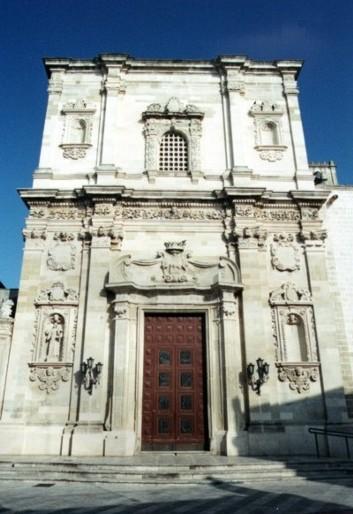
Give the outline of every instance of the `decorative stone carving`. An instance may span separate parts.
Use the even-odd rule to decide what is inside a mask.
[[[300,233],[300,237],[307,247],[322,247],[327,237],[327,232],[324,228],[320,230],[302,230]]]
[[[310,292],[305,289],[299,289],[293,282],[286,282],[270,293],[270,304],[272,308],[272,325],[275,342],[277,366],[279,370],[279,377],[280,381],[289,380],[291,389],[301,391],[309,389],[309,378],[316,376],[314,370],[318,370],[318,360],[317,343],[313,309]]]
[[[71,366],[67,364],[63,365],[45,365],[41,364],[41,365],[30,363],[29,365],[30,369],[30,373],[29,380],[32,382],[39,382],[39,389],[49,394],[59,389],[60,382],[66,382],[70,380],[71,374]]]
[[[61,147],[63,151],[63,157],[66,158],[76,160],[85,157],[87,150],[91,147],[92,129],[93,124],[92,120],[95,109],[89,108],[84,99],[79,99],[79,100],[65,104],[62,109],[62,114],[66,117],[64,118],[63,137]]]
[[[44,332],[44,338],[43,345],[45,349],[45,356],[44,361],[54,362],[58,362],[62,361],[63,353],[64,332],[65,328],[63,315],[62,317],[59,313],[55,313],[49,316]]]
[[[290,282],[287,282],[282,284],[279,288],[277,288],[270,293],[270,301],[269,299],[271,305],[279,305],[286,304],[284,305],[293,304],[304,304],[311,303],[311,296],[310,292],[306,288],[298,289],[294,283]]]
[[[98,226],[100,227],[91,230],[92,235],[98,238],[106,238],[110,240],[111,248],[113,249],[120,250],[123,240],[123,231],[121,227],[110,227]]]
[[[235,301],[233,302],[223,302],[223,303],[220,309],[220,313],[223,318],[227,320],[236,320],[237,316],[237,302]]]
[[[94,208],[94,214],[98,216],[112,216],[113,214],[113,205],[109,203],[97,203]]]
[[[60,243],[48,250],[47,265],[49,270],[56,271],[67,271],[75,268],[76,252],[75,245],[71,244],[64,243]]]
[[[229,259],[224,257],[198,260],[191,258],[190,254],[185,252],[186,241],[165,243],[166,251],[157,253],[157,258],[153,259],[133,260],[130,255],[124,255],[112,261],[109,279],[109,284],[105,287],[122,292],[127,289],[149,290],[153,291],[166,289],[207,290],[214,286],[226,286],[233,290],[241,289],[240,273],[235,263]]]
[[[265,249],[265,246],[268,234],[267,231],[259,226],[253,227],[244,227],[240,230],[236,230],[236,236],[239,248],[246,249],[257,248],[261,249]]]
[[[172,96],[163,109],[161,104],[154,103],[148,106],[146,111],[141,115],[144,122],[145,148],[145,170],[152,176],[159,173],[164,174],[185,175],[185,172],[159,172],[159,148],[161,141],[163,135],[171,130],[181,133],[188,142],[189,148],[189,171],[193,177],[195,173],[200,174],[201,167],[200,158],[200,141],[202,129],[202,120],[204,115],[195,105],[187,105],[185,108],[178,98]]]
[[[270,249],[271,253],[271,261],[273,268],[279,271],[294,271],[300,269],[300,260],[299,249],[295,242],[295,234],[278,233],[273,235],[273,242]]]
[[[48,215],[49,219],[56,220],[75,220],[78,218],[83,218],[86,214],[85,209],[71,206],[63,204],[64,205],[57,205],[50,208]]]
[[[265,160],[271,162],[275,162],[281,160],[283,157],[283,153],[285,148],[281,147],[280,148],[276,147],[277,148],[273,147],[272,149],[265,149],[258,146],[257,148],[259,152],[259,157],[263,160]]]
[[[319,364],[315,364],[291,363],[292,364],[284,363],[276,363],[276,367],[278,368],[278,379],[282,382],[288,381],[290,390],[296,391],[300,394],[309,390],[311,382],[316,382],[319,378]]]
[[[73,241],[75,238],[75,234],[71,233],[63,232],[55,232],[53,236],[53,240],[58,241],[66,242],[69,241]]]
[[[282,209],[266,208],[257,208],[255,211],[255,218],[258,219],[272,221],[276,222],[289,221],[295,222],[300,220],[300,214],[299,210],[294,210],[296,209],[286,207]]]
[[[65,303],[76,304],[78,301],[78,293],[72,289],[65,289],[63,282],[56,282],[49,288],[41,290],[35,302],[37,305],[42,303],[46,304],[57,303]]]
[[[12,317],[12,313],[14,305],[14,304],[13,300],[9,299],[3,299],[1,303],[0,304],[0,319],[9,319]]]
[[[30,209],[29,215],[33,218],[40,218],[38,219],[44,218],[46,217],[47,211],[45,207],[31,206]]]
[[[225,214],[223,208],[216,208],[212,205],[201,208],[196,205],[182,203],[173,205],[156,204],[149,207],[145,207],[145,204],[127,204],[129,203],[123,205],[123,209],[122,216],[124,219],[153,220],[165,219],[170,220],[206,220],[222,220]]]
[[[128,305],[125,303],[114,303],[114,312],[117,320],[118,319],[127,319],[128,317]]]
[[[283,154],[287,147],[282,144],[281,126],[280,121],[284,111],[277,104],[266,101],[255,101],[250,109],[249,113],[254,119],[255,141],[255,148],[259,153],[260,158],[270,162],[274,162],[282,159]]]
[[[166,252],[161,252],[157,255],[162,258],[161,265],[164,281],[171,283],[189,282],[193,280],[188,261],[190,254],[184,254],[186,240],[178,242],[172,241],[164,242],[165,246]]]
[[[28,229],[24,229],[23,232],[22,231],[25,240],[28,239],[39,239],[44,241],[47,238],[46,231],[45,229],[31,229],[33,230]]]
[[[77,317],[77,302],[72,302],[67,299],[62,300],[43,302],[36,302],[36,308],[35,319],[33,329],[33,336],[32,359],[34,363],[72,362],[73,354],[73,348],[75,344]]]

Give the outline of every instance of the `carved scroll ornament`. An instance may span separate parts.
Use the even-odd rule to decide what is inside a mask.
[[[290,390],[296,391],[300,394],[309,390],[311,382],[316,382],[319,378],[319,364],[314,365],[311,363],[306,364],[304,363],[276,363],[276,367],[278,368],[278,377],[281,382],[288,381]]]
[[[71,376],[71,365],[54,365],[52,364],[47,366],[43,364],[35,364],[29,363],[30,371],[29,381],[33,382],[37,382],[39,390],[44,391],[48,394],[58,390],[61,382],[68,382]]]

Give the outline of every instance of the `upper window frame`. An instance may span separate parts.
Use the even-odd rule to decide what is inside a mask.
[[[201,175],[202,177],[201,166],[200,145],[202,133],[202,121],[205,115],[195,105],[183,105],[178,98],[172,97],[164,107],[158,103],[150,104],[142,115],[142,119],[144,123],[145,149],[145,171],[149,180],[153,182],[156,176],[190,176],[192,180],[196,182]],[[178,133],[184,138],[187,144],[188,152],[188,169],[184,171],[161,171],[159,168],[159,157],[162,138],[165,134],[172,131]]]

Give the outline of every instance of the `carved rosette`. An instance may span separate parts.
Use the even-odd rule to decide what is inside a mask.
[[[296,391],[300,394],[304,392],[309,391],[311,382],[316,382],[319,378],[319,363],[285,363],[277,362],[276,366],[278,370],[278,377],[281,382],[288,382],[290,390]]]
[[[271,263],[274,269],[281,271],[295,271],[300,269],[300,261],[299,248],[295,241],[295,234],[278,233],[273,235],[273,242],[270,247],[271,257]]]
[[[29,381],[38,383],[38,387],[40,391],[44,391],[48,394],[58,390],[61,382],[69,382],[71,375],[71,369],[72,365],[68,363],[62,364],[55,363],[39,364],[29,363],[30,372]]]

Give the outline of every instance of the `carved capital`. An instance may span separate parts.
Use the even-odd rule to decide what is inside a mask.
[[[307,247],[322,247],[327,237],[327,232],[324,228],[320,230],[302,230],[300,233],[300,237]]]
[[[254,227],[245,227],[239,230],[236,230],[236,238],[240,249],[253,249],[266,250],[266,242],[268,234],[266,229],[262,229],[259,225]]]

